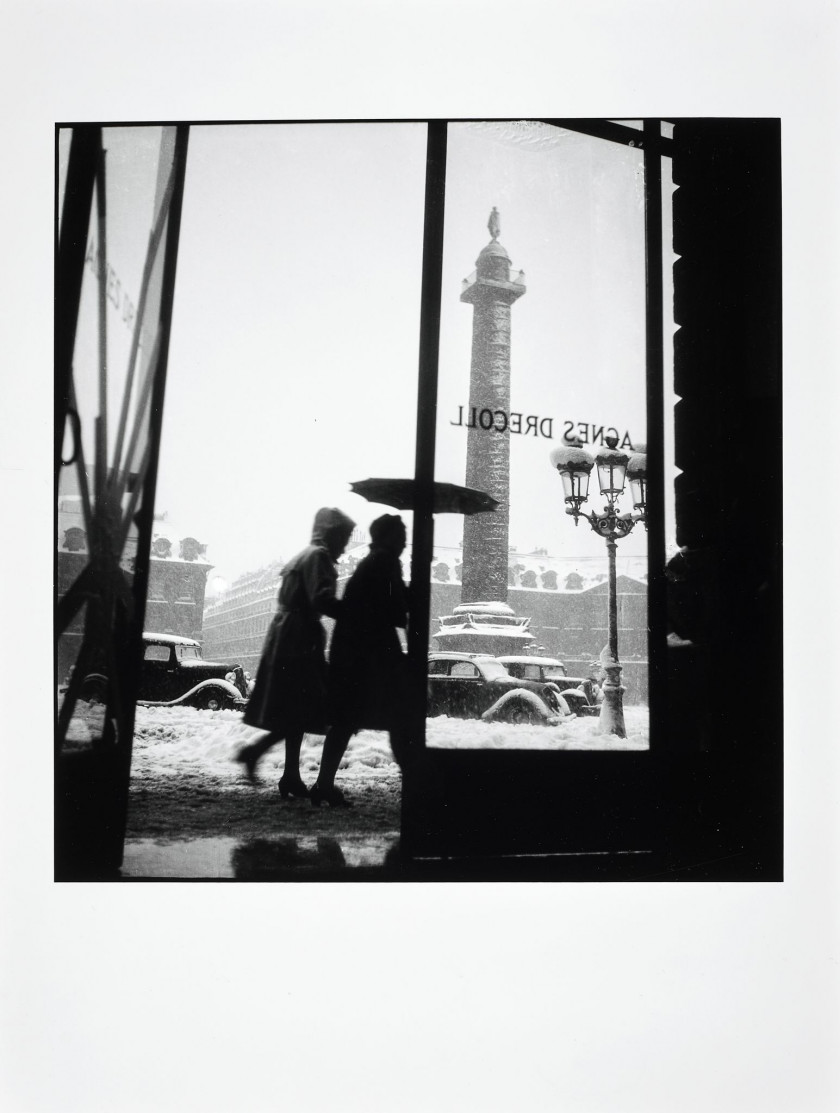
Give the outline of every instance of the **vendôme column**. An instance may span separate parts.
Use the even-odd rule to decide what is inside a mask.
[[[521,272],[511,275],[509,255],[499,243],[499,213],[493,208],[488,225],[492,239],[477,258],[476,270],[463,284],[461,300],[474,306],[465,484],[490,494],[499,504],[495,512],[467,516],[464,521],[461,602],[452,615],[440,617],[441,627],[435,637],[438,649],[499,655],[520,653],[534,639],[528,628],[531,619],[517,617],[508,605],[510,444],[508,431],[501,432],[486,419],[497,411],[510,412],[510,342],[511,304],[526,292]]]
[[[460,300],[474,306],[469,401],[470,415],[481,414],[482,410],[510,412],[511,305],[526,292],[521,271],[512,275],[509,254],[498,241],[500,230],[499,214],[494,206],[488,224],[492,240],[481,252],[476,262],[476,271],[465,281]],[[464,519],[461,605],[481,601],[506,603],[508,595],[510,443],[509,434],[483,428],[477,420],[467,435],[466,485],[485,491],[499,501],[496,512],[477,514]]]

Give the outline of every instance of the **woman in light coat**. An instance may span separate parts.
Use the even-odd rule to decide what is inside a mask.
[[[342,604],[336,597],[337,572],[335,564],[347,545],[355,523],[338,508],[322,508],[316,513],[310,544],[284,565],[278,597],[278,606],[266,636],[255,684],[244,715],[244,723],[268,732],[261,738],[240,750],[235,759],[244,765],[249,780],[256,784],[256,770],[261,757],[279,741],[285,740],[285,762],[283,774],[278,786],[282,796],[309,796],[300,774],[300,752],[304,733],[325,734],[327,727],[327,679],[325,655],[325,632],[320,616],[338,617]]]

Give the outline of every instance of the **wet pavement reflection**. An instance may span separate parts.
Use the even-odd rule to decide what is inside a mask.
[[[126,840],[121,877],[128,880],[230,880],[253,881],[356,880],[384,879],[399,872],[399,836],[394,832],[360,837],[308,836],[240,839],[228,837],[211,837],[175,840],[131,838]]]

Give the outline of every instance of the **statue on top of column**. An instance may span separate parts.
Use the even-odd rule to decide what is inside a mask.
[[[500,233],[500,223],[498,209],[494,206],[490,215],[488,223],[488,228],[492,238],[496,242]]]

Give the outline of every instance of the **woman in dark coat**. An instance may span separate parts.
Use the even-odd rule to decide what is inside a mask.
[[[265,736],[240,750],[235,760],[243,764],[250,780],[256,784],[256,770],[260,757],[280,740],[285,738],[285,765],[279,788],[283,796],[305,796],[309,794],[300,777],[299,764],[303,733],[325,733],[327,726],[327,703],[325,647],[325,633],[320,616],[338,617],[342,605],[336,598],[337,573],[335,563],[345,549],[355,524],[347,515],[335,508],[322,508],[316,514],[310,544],[287,563],[283,569],[277,609],[267,633],[254,687],[244,715],[245,724],[268,731]]]
[[[334,785],[337,768],[353,733],[363,728],[389,731],[395,756],[400,763],[404,753],[405,658],[396,628],[406,627],[408,604],[399,558],[406,545],[406,527],[398,515],[384,515],[372,522],[370,551],[361,561],[347,583],[331,641],[329,660],[329,689],[331,725],[325,740],[318,779],[310,794],[314,805],[348,806],[349,802]]]

